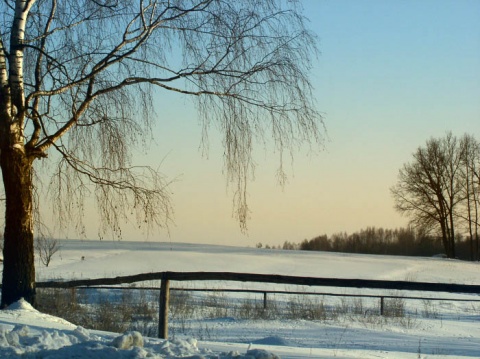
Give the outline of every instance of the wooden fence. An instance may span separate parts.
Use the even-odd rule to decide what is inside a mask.
[[[170,297],[170,281],[224,281],[265,283],[299,285],[306,286],[352,288],[433,292],[457,293],[470,294],[480,294],[480,285],[451,284],[443,283],[374,280],[323,278],[261,274],[236,273],[228,272],[157,272],[107,278],[64,281],[58,281],[36,282],[37,288],[68,288],[102,286],[126,284],[156,280],[161,280],[159,300],[159,325],[158,332],[159,338],[168,338],[168,309]],[[383,305],[383,299],[390,296],[371,296],[381,298]],[[418,297],[410,297],[410,299],[429,299]],[[263,291],[265,304],[267,291]],[[271,291],[272,293],[281,291]]]

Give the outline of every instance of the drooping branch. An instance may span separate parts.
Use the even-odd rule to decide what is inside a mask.
[[[272,142],[279,159],[278,179],[285,183],[285,175],[282,165],[285,150],[291,152],[302,143],[319,144],[323,139],[322,117],[316,109],[309,73],[312,55],[317,53],[315,36],[306,30],[305,21],[294,4],[275,0],[247,0],[240,2],[221,0],[184,0],[176,2],[118,0],[104,3],[88,0],[73,1],[37,0],[32,9],[21,48],[28,56],[24,96],[27,124],[22,128],[31,131],[24,136],[28,151],[34,158],[45,156],[50,149],[63,149],[57,154],[79,160],[71,168],[95,183],[94,168],[125,169],[131,166],[126,156],[110,156],[111,163],[103,163],[102,154],[96,145],[100,141],[121,142],[122,154],[131,145],[146,141],[154,114],[153,107],[153,91],[168,91],[195,98],[205,135],[213,123],[222,131],[227,182],[233,185],[235,215],[242,226],[246,226],[248,207],[246,200],[247,187],[255,168],[252,152],[256,141]],[[105,123],[112,123],[112,131],[105,140],[95,128],[106,128]],[[89,170],[78,163],[86,163],[92,166]],[[13,18],[14,12],[4,7]],[[112,151],[106,144],[104,150]]]
[[[105,222],[101,224],[100,232],[105,232],[108,228],[112,229],[114,234],[121,237],[121,231],[122,223],[129,222],[129,214],[135,214],[138,227],[145,227],[148,231],[154,224],[167,229],[172,220],[173,212],[168,188],[170,184],[159,172],[148,166],[119,167],[114,169],[106,167],[95,167],[88,163],[77,158],[60,146],[55,147],[62,155],[56,174],[51,178],[55,196],[54,200],[58,207],[57,215],[62,218],[73,220],[81,227],[82,215],[77,216],[79,209],[69,206],[69,201],[65,201],[66,195],[76,198],[84,195],[87,189],[81,180],[81,176],[85,176],[95,187],[95,200]],[[78,186],[64,185],[74,183],[78,182]]]

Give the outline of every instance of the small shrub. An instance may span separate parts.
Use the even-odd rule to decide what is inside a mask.
[[[413,329],[419,327],[418,322],[416,318],[410,315],[406,315],[406,316],[399,318],[399,325],[406,329]]]
[[[437,319],[439,318],[439,314],[438,310],[436,306],[432,301],[428,300],[423,300],[422,303],[423,305],[422,316],[426,318]]]
[[[156,320],[156,315],[157,311],[154,302],[148,300],[145,291],[141,290],[139,292],[135,290],[119,289],[106,291],[90,288],[88,289],[42,289],[38,291],[37,297],[38,309],[45,313],[61,317],[75,324],[92,329],[116,332],[123,332],[135,325],[136,326],[142,326],[151,332],[153,330],[146,323],[151,323]],[[120,295],[116,294],[117,290],[121,290]],[[148,334],[144,332],[141,334]]]
[[[264,320],[276,318],[278,314],[278,309],[276,304],[274,301],[270,301],[267,308],[264,308],[263,300],[259,301],[252,299],[248,298],[244,299],[235,311],[234,316],[240,319],[262,319]]]
[[[386,298],[384,302],[384,310],[383,315],[386,317],[400,317],[400,318],[405,316],[405,301],[404,299],[400,297],[395,297],[397,298]]]
[[[354,314],[359,315],[365,315],[366,309],[364,303],[363,298],[359,297],[361,298],[354,298],[352,302],[351,312]]]
[[[364,316],[368,314],[368,313],[377,312],[376,308],[369,308],[365,303],[363,298],[359,297],[350,298],[346,297],[342,297],[339,304],[337,304],[335,308],[335,312],[337,316],[342,315],[347,315],[350,320],[355,316]]]
[[[85,305],[86,296],[84,291],[80,289],[73,289],[46,288],[37,291],[37,309],[44,313],[60,317],[72,323],[83,326],[87,328],[91,325],[91,321],[88,306]]]
[[[313,300],[305,295],[300,295],[289,301],[287,305],[288,309],[287,317],[290,319],[318,320],[327,320],[327,311],[324,305],[323,301]]]
[[[170,293],[169,312],[173,319],[185,318],[191,318],[195,309],[195,302],[190,292],[186,291],[171,291]]]
[[[228,311],[231,306],[231,302],[229,301],[224,293],[219,293],[213,292],[215,293],[208,294],[203,304],[207,312],[207,317],[212,318],[222,318],[228,316]]]
[[[89,327],[92,329],[121,333],[127,330],[130,324],[129,318],[131,318],[131,309],[121,304],[114,304],[104,298],[100,298],[98,303],[93,306],[92,321],[91,325]]]
[[[172,325],[172,333],[174,336],[177,330],[184,334],[185,334],[190,327],[189,326],[190,321],[193,317],[195,312],[195,302],[190,292],[186,291],[171,291],[170,293],[169,314]]]

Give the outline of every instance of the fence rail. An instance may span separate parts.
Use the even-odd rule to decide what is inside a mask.
[[[170,281],[225,281],[266,283],[300,285],[307,286],[351,288],[394,290],[472,294],[480,294],[480,285],[473,285],[442,283],[398,281],[326,278],[292,276],[225,272],[157,272],[107,278],[64,281],[49,281],[36,283],[38,288],[67,288],[107,286],[157,280],[161,280],[159,300],[159,338],[168,338],[168,309],[171,290],[179,290],[176,288],[170,288]],[[351,295],[351,296],[374,297],[380,298],[383,305],[383,299],[395,296],[369,295]],[[341,296],[334,293],[296,292],[300,294],[331,295]],[[270,291],[260,290],[259,292],[264,293],[264,305],[266,305],[267,293],[279,293],[283,291]],[[253,290],[230,290],[226,289],[222,291],[234,291],[257,292]],[[432,299],[412,296],[406,299]],[[295,294],[295,292],[289,292],[283,294]],[[185,290],[198,290],[196,289],[181,289]],[[480,301],[472,299],[471,301]],[[464,301],[464,299],[456,299]]]

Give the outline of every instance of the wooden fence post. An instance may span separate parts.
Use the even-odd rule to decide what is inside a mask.
[[[267,309],[267,292],[264,292],[263,304],[263,308],[266,309]]]
[[[384,314],[384,298],[382,295],[380,298],[380,315],[383,316]]]
[[[161,286],[159,302],[159,318],[158,337],[162,339],[168,339],[168,315],[169,297],[170,293],[169,288],[170,285],[169,280],[165,274],[161,281]]]

